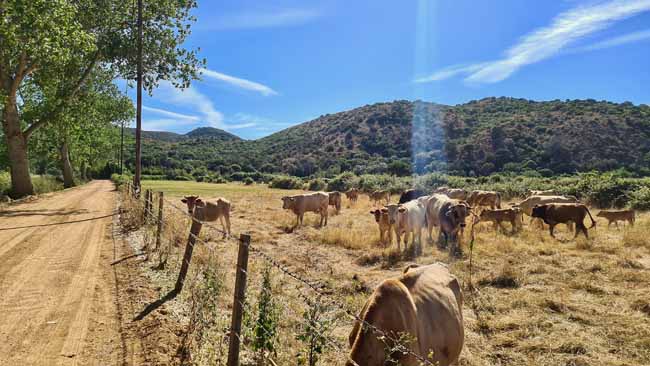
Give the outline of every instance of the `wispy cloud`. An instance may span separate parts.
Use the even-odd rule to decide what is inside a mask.
[[[265,12],[254,12],[231,14],[224,15],[210,21],[209,29],[217,30],[253,29],[258,28],[284,27],[301,25],[320,17],[323,14],[319,11],[314,9],[299,9],[283,9]]]
[[[174,112],[162,109],[145,106],[142,106],[142,109],[156,114],[177,119],[184,120],[195,121],[199,121],[200,117],[192,115],[188,115]]]
[[[461,74],[466,76],[465,81],[469,83],[494,83],[504,80],[523,67],[553,57],[568,46],[587,36],[610,26],[616,22],[646,11],[650,10],[650,0],[616,0],[597,4],[577,7],[562,13],[555,17],[550,25],[538,29],[522,37],[519,42],[506,51],[503,58],[494,61],[467,65],[459,65],[450,67],[433,74],[434,78],[428,77],[417,79],[416,82],[427,82],[439,80]]]
[[[199,71],[204,75],[210,78],[218,80],[229,84],[236,87],[247,90],[257,92],[265,96],[277,95],[278,93],[274,90],[267,86],[260,83],[228,75],[215,71],[203,68]]]
[[[222,113],[215,108],[213,102],[205,95],[198,91],[195,87],[191,86],[185,89],[180,89],[176,88],[171,84],[167,82],[162,82],[157,92],[157,98],[166,103],[179,106],[185,109],[196,111],[200,116],[200,120],[207,123],[213,127],[224,128],[224,117]]]
[[[584,52],[597,50],[604,49],[641,41],[650,40],[650,29],[646,30],[630,33],[616,37],[611,38],[589,45],[575,49],[574,52]]]
[[[197,123],[191,120],[165,119],[166,118],[158,119],[154,118],[152,119],[144,118],[142,122],[142,129],[148,131],[170,131],[177,130],[181,126],[185,126],[183,127],[194,125]]]

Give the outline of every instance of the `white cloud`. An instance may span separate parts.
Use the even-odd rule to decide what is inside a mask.
[[[648,40],[650,39],[650,29],[641,31],[629,33],[624,35],[607,39],[587,46],[578,48],[573,51],[575,52],[584,52],[597,50],[609,48],[626,44]]]
[[[209,29],[217,30],[250,29],[261,28],[284,27],[300,25],[304,24],[321,16],[319,11],[311,9],[282,9],[280,10],[266,12],[230,14],[224,15],[210,21]]]
[[[177,119],[184,120],[199,121],[200,117],[196,116],[183,114],[156,108],[146,106],[142,106],[142,109],[153,113],[169,117],[172,117]]]
[[[167,131],[176,130],[178,126],[185,126],[195,124],[196,122],[189,120],[167,119],[143,119],[142,124],[142,129],[146,131]]]
[[[536,30],[526,35],[516,44],[506,51],[502,59],[489,62],[454,66],[441,70],[429,77],[416,80],[420,82],[435,81],[461,74],[466,75],[465,81],[471,83],[494,83],[504,80],[523,67],[553,57],[566,47],[587,36],[610,26],[616,22],[643,12],[650,10],[650,0],[614,0],[608,2],[585,6],[580,6],[562,13],[555,17],[550,25]]]
[[[185,89],[180,89],[176,88],[171,84],[167,82],[162,82],[156,93],[156,97],[162,101],[171,104],[195,111],[200,114],[200,120],[208,124],[213,127],[220,128],[224,128],[224,117],[222,113],[217,110],[211,100],[205,95],[199,92],[195,87],[191,86]]]
[[[236,87],[243,89],[257,92],[265,96],[277,95],[278,93],[269,87],[265,85],[252,81],[228,75],[211,70],[203,68],[199,71],[204,75],[210,78],[225,82]]]

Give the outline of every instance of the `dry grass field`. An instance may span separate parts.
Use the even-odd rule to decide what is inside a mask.
[[[463,284],[465,299],[464,312],[466,337],[460,365],[650,365],[650,214],[640,214],[634,227],[606,228],[606,221],[598,221],[598,226],[590,231],[590,239],[569,240],[573,235],[562,226],[556,231],[561,240],[552,239],[547,231],[525,225],[522,232],[512,235],[494,233],[491,224],[477,224],[473,258],[472,291],[469,285],[469,250],[465,247],[465,256],[457,260],[425,242],[423,255],[417,258],[404,258],[393,248],[380,247],[377,226],[369,212],[372,207],[365,195],[353,206],[344,198],[341,215],[330,214],[328,226],[319,230],[317,215],[306,213],[305,226],[289,234],[285,228],[293,224],[294,216],[283,210],[280,197],[300,191],[274,190],[261,185],[215,184],[188,182],[146,181],[143,188],[165,192],[166,198],[182,207],[179,199],[186,194],[200,195],[204,199],[224,196],[233,203],[232,224],[233,234],[251,233],[253,247],[260,249],[300,275],[316,282],[323,291],[356,312],[372,290],[382,279],[398,275],[408,263],[446,262]],[[191,285],[171,308],[169,316],[177,316],[195,334],[186,340],[194,364],[222,364],[227,347],[223,334],[228,330],[236,254],[235,241],[222,239],[220,234],[205,228],[200,237],[209,242],[213,250],[199,244],[192,263]],[[279,365],[298,365],[305,344],[299,337],[306,298],[314,298],[314,294],[275,269],[272,273],[273,292],[278,324],[275,351],[270,357]],[[163,294],[172,285],[189,223],[179,212],[169,211],[166,215],[169,225],[165,238],[174,240],[167,270],[148,272]],[[342,364],[352,321],[331,308],[323,313],[334,322],[325,332],[331,340],[319,365]],[[256,316],[260,277],[266,261],[252,252],[249,268],[247,325]],[[252,336],[244,340],[243,364],[251,364],[255,354]]]

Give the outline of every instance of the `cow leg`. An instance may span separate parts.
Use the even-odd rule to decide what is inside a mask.
[[[385,243],[384,230],[381,228],[379,228],[380,237],[380,241],[383,246],[384,246],[387,244]]]
[[[551,237],[555,238],[554,233],[554,229],[555,225],[553,224],[549,224],[549,228]]]
[[[618,221],[615,221],[615,225],[617,230],[619,230]]]
[[[231,225],[229,216],[225,216],[226,230],[229,237],[231,234]]]

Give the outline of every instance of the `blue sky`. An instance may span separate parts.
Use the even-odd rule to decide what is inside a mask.
[[[650,105],[650,0],[571,1],[467,0],[443,1],[412,0],[299,1],[199,0],[198,18],[187,46],[200,48],[208,63],[201,80],[193,83],[190,89],[179,91],[164,83],[144,103],[143,128],[184,133],[200,126],[211,126],[225,129],[244,138],[258,138],[327,113],[333,113],[372,103],[400,99],[418,99],[451,105],[491,96],[509,96],[540,100],[589,98]]]

